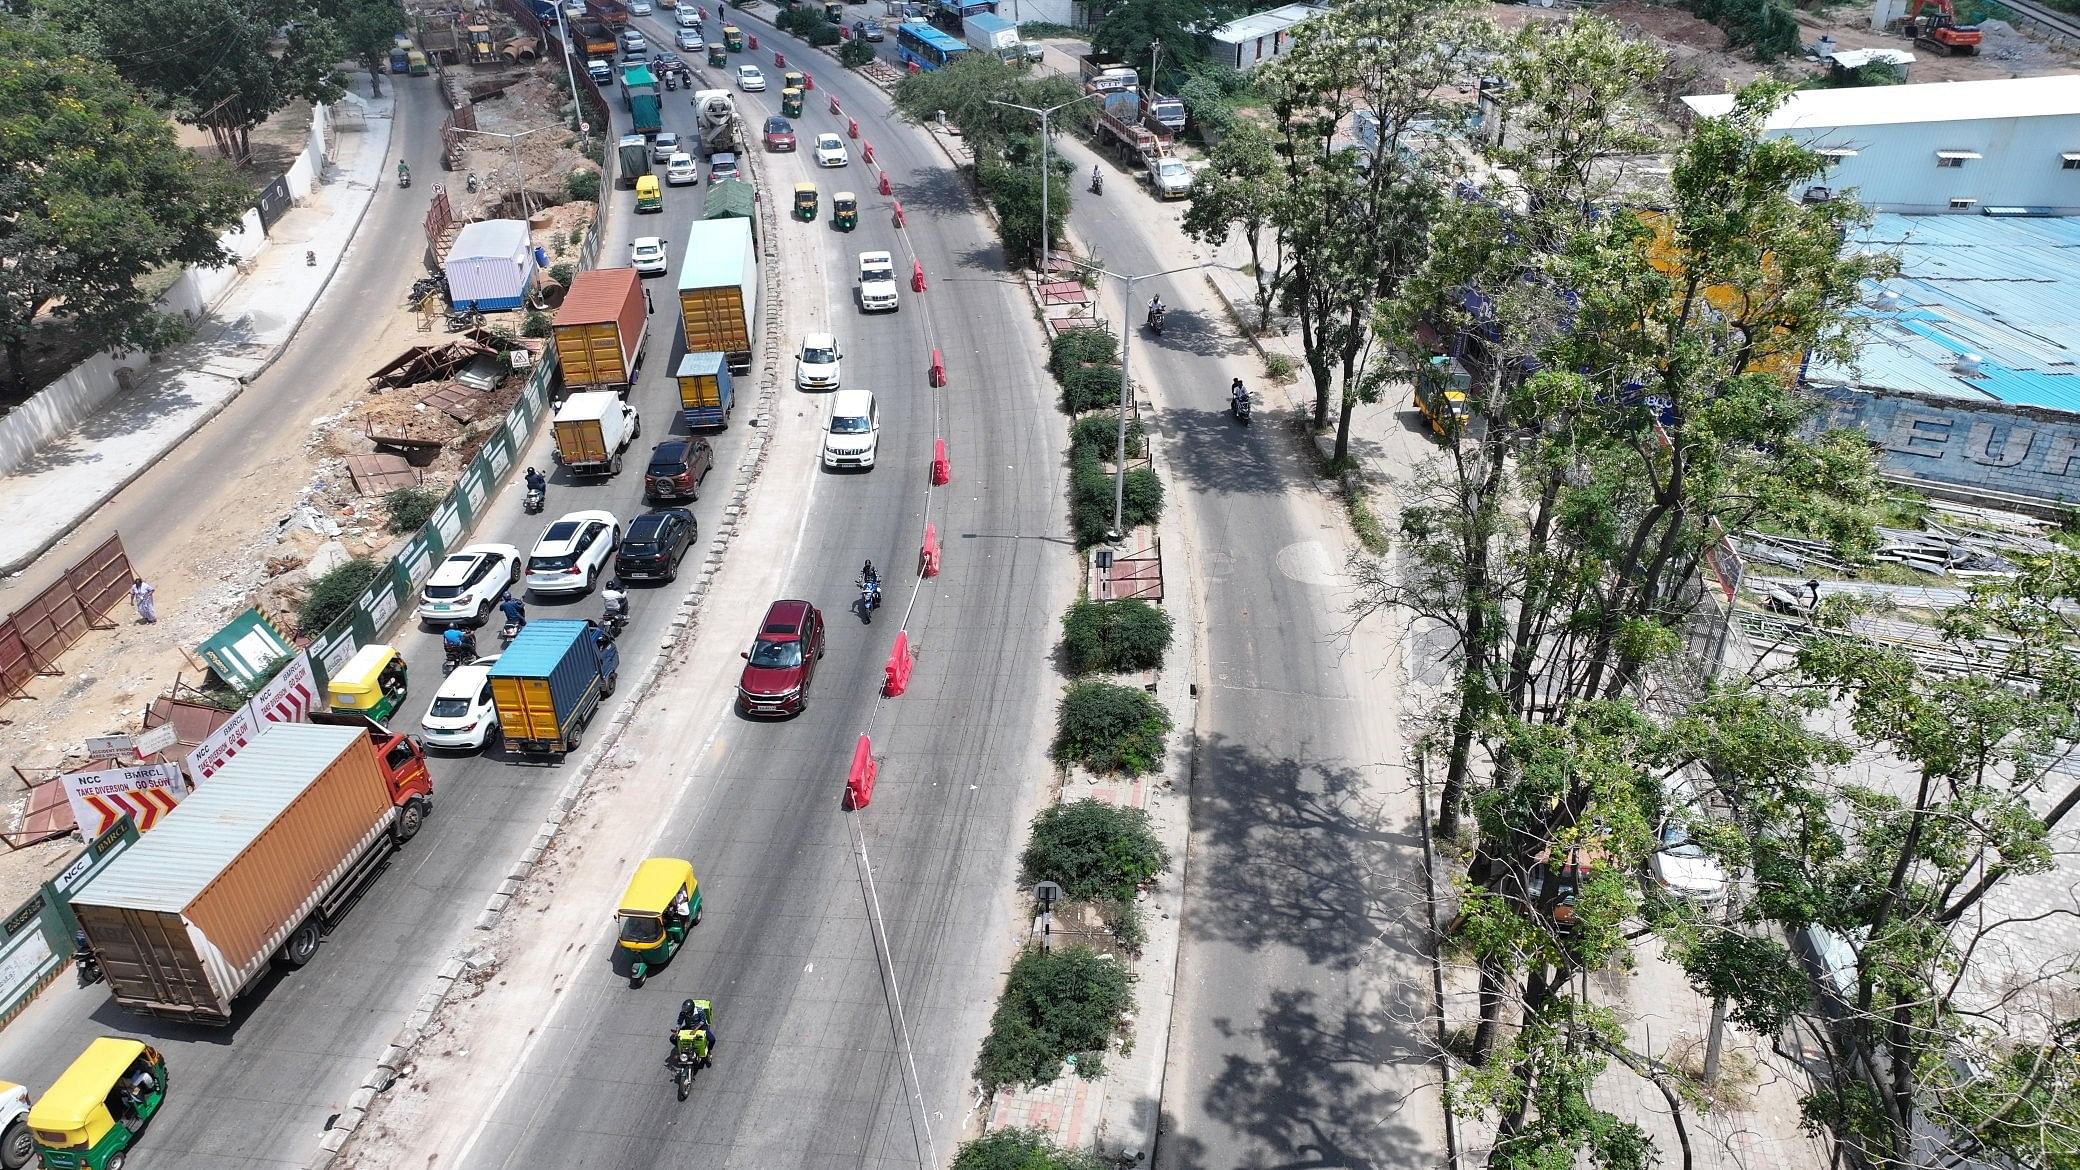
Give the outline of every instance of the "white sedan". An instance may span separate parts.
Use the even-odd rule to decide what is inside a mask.
[[[841,354],[833,333],[810,333],[804,338],[797,360],[797,387],[802,390],[835,390],[841,385]]]
[[[515,546],[489,543],[469,545],[446,557],[434,570],[423,587],[417,613],[421,619],[433,625],[481,624],[496,603],[519,577],[522,556]]]
[[[621,527],[611,511],[585,510],[569,513],[549,525],[539,537],[527,561],[525,579],[527,590],[539,595],[590,593],[597,580],[610,574],[610,564],[621,537]]]
[[[739,65],[736,74],[739,88],[746,92],[764,92],[767,87],[766,79],[758,67],[751,65]]]
[[[844,141],[840,136],[832,133],[824,133],[817,136],[814,148],[814,158],[819,167],[842,167],[849,164],[849,153]]]
[[[695,53],[705,51],[705,43],[701,34],[697,29],[689,27],[680,27],[675,36],[675,44],[677,49],[683,52]]]
[[[678,151],[670,156],[666,164],[665,183],[670,186],[698,184],[699,180],[698,165],[690,154]]]
[[[490,655],[457,667],[441,684],[421,721],[421,739],[425,746],[463,750],[482,749],[499,734],[499,723],[493,702],[489,671],[498,658]]]
[[[664,274],[668,269],[668,258],[665,242],[660,237],[641,237],[634,240],[631,247],[631,266],[640,274]]]

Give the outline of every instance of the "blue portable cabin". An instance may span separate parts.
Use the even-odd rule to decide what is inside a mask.
[[[686,353],[674,374],[680,390],[683,418],[689,429],[726,429],[733,406],[733,385],[725,354],[713,352]]]
[[[618,649],[596,622],[579,619],[539,619],[526,623],[489,670],[494,705],[500,720],[501,734],[508,748],[521,753],[560,753],[576,749],[582,728],[602,700],[612,693],[618,676]]]

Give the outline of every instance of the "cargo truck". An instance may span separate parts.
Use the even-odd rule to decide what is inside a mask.
[[[650,151],[648,142],[640,133],[621,136],[617,142],[618,167],[617,172],[617,184],[625,188],[634,188],[639,177],[651,173]]]
[[[586,0],[586,8],[590,15],[608,26],[617,29],[627,26],[630,20],[630,12],[627,6],[619,0]]]
[[[726,429],[733,406],[733,384],[726,360],[722,353],[687,353],[682,359],[675,376],[679,388],[683,419],[689,429]]]
[[[625,107],[631,116],[633,132],[643,135],[657,134],[662,128],[661,99],[654,76],[646,65],[639,64],[624,67],[621,74],[622,92]]]
[[[636,410],[613,391],[588,391],[569,395],[558,408],[553,419],[554,461],[580,476],[612,476],[620,472],[627,447],[640,433],[640,419]]]
[[[599,20],[589,17],[577,23],[575,33],[581,43],[584,56],[605,58],[610,60],[618,53],[619,43],[616,34]]]
[[[490,669],[490,685],[506,750],[526,754],[563,754],[577,749],[584,726],[603,699],[613,693],[618,679],[618,649],[603,629],[588,619],[537,619],[526,623]]]
[[[753,189],[749,183],[735,179],[725,179],[711,182],[703,203],[702,219],[709,220],[740,218],[751,226],[754,242],[757,238],[756,205]]]
[[[631,268],[591,269],[577,273],[553,320],[553,337],[566,388],[626,391],[635,381],[647,338],[648,315],[638,274]]]
[[[1130,91],[1138,89],[1140,84],[1137,71],[1114,59],[1095,54],[1086,54],[1078,57],[1079,72],[1085,93],[1097,92]]]
[[[119,1005],[147,1014],[221,1026],[232,1019],[233,1001],[262,978],[271,961],[292,970],[313,959],[325,935],[397,849],[417,834],[432,806],[432,784],[419,743],[363,718],[317,714],[318,723],[273,723],[71,898],[71,907]]]
[[[706,158],[717,153],[737,153],[740,145],[737,129],[737,115],[731,94],[724,90],[703,90],[694,94],[691,99],[697,115],[702,157]]]
[[[963,18],[963,38],[969,46],[978,51],[1009,61],[1022,55],[1019,32],[1016,23],[990,13],[980,13]]]
[[[678,288],[686,353],[722,352],[731,371],[740,374],[749,371],[753,347],[759,279],[749,220],[729,218],[693,223],[689,229]]]

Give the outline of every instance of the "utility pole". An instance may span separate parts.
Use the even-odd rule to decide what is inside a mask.
[[[589,133],[589,126],[585,119],[583,106],[576,83],[566,16],[562,0],[556,0],[556,12],[559,38],[566,68],[567,79],[573,101],[572,128],[580,131],[581,139]]]
[[[508,133],[482,131],[455,127],[454,132],[506,140],[509,161],[514,169],[516,186],[521,198],[522,218],[530,217],[534,209],[531,196],[527,189],[525,173],[520,167],[517,157],[517,143],[522,138],[548,130],[561,129],[561,124],[533,128],[525,131]]]
[[[1156,272],[1129,276],[1100,269],[1093,269],[1096,273],[1123,281],[1121,365],[1118,398],[1118,421],[1116,443],[1114,508],[1111,527],[1107,534],[1108,543],[1117,544],[1123,539],[1123,498],[1126,467],[1126,442],[1129,399],[1131,342],[1136,330],[1132,323],[1132,292],[1134,284],[1139,281],[1202,268],[1205,264],[1193,264]]]
[[[991,104],[1020,110],[1035,115],[1040,119],[1041,157],[1041,244],[1039,270],[1041,281],[1046,280],[1050,270],[1051,260],[1050,242],[1049,192],[1051,181],[1049,162],[1049,149],[1051,140],[1050,119],[1055,112],[1098,96],[1094,92],[1044,109],[991,99]]]

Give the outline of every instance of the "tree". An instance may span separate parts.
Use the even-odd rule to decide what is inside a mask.
[[[1278,225],[1282,215],[1280,201],[1286,197],[1285,176],[1269,136],[1253,122],[1238,120],[1211,150],[1209,166],[1195,180],[1183,225],[1187,233],[1218,247],[1226,243],[1231,230],[1239,230],[1248,249],[1255,287],[1256,327],[1263,328],[1270,320],[1272,301],[1285,273],[1284,236]],[[1267,272],[1264,254],[1266,229],[1271,232],[1270,249],[1273,259]]]
[[[943,112],[948,122],[960,130],[974,156],[978,184],[995,207],[1007,256],[1016,264],[1021,257],[1037,256],[1041,216],[1040,148],[1033,116],[1020,109],[994,104],[996,100],[1042,110],[1079,97],[1075,83],[1061,76],[1033,77],[1023,68],[982,53],[964,54],[943,68],[909,76],[899,81],[894,94],[897,110],[914,123],[933,121]],[[1072,200],[1067,170],[1056,160],[1053,174],[1048,177],[1047,208],[1051,237],[1059,240]]]
[[[9,128],[0,141],[0,236],[0,332],[4,332],[9,381],[18,392],[27,392],[26,346],[39,314],[49,309],[71,328],[111,346],[156,349],[182,337],[186,322],[157,312],[137,281],[160,266],[218,266],[231,259],[218,243],[219,233],[238,222],[250,200],[221,164],[206,162],[177,147],[171,126],[107,65],[73,54],[47,25],[0,16],[0,122]]]
[[[407,28],[405,14],[396,0],[321,0],[320,10],[333,24],[347,56],[363,65],[368,72],[373,96],[381,97],[381,80],[385,67],[385,60],[396,35]]]
[[[250,130],[293,101],[331,102],[345,91],[335,65],[349,53],[332,21],[315,9],[310,0],[129,0],[115,5],[92,0],[51,0],[52,20],[83,30],[105,58],[131,83],[158,96],[155,103],[182,122],[210,128],[222,156],[241,163],[250,157]]]
[[[1162,80],[1154,75],[1154,70],[1183,71],[1204,61],[1200,32],[1220,25],[1248,8],[1235,0],[1117,0],[1095,21],[1090,37],[1093,53],[1126,63],[1140,71],[1150,89],[1158,87]],[[1160,62],[1153,47],[1160,41]]]

